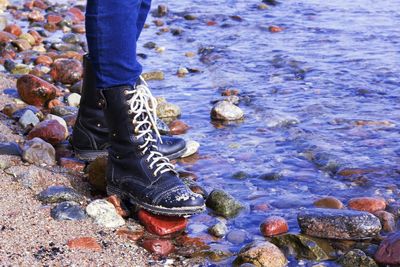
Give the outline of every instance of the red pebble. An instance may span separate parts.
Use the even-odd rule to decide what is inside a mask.
[[[288,226],[287,222],[284,218],[277,216],[272,216],[268,218],[260,225],[260,230],[263,235],[267,237],[273,236],[281,234],[288,232]]]
[[[170,240],[156,239],[146,239],[148,240],[144,240],[142,246],[147,250],[152,253],[163,256],[166,256],[173,252],[175,248],[174,247],[174,246]]]
[[[83,249],[99,251],[101,250],[101,247],[94,238],[88,237],[81,237],[71,240],[70,239],[67,243],[67,246],[72,249]]]
[[[141,209],[138,214],[139,219],[141,223],[145,226],[146,230],[152,233],[157,235],[162,236],[174,233],[185,229],[187,225],[187,219],[180,217],[172,217],[168,216],[156,215]]]

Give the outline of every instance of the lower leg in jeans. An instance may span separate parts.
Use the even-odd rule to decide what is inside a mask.
[[[143,28],[148,14],[150,10],[152,0],[142,0],[142,2],[140,8],[139,15],[137,21],[137,41],[139,38]]]
[[[133,86],[141,73],[142,69],[136,58],[136,42],[139,35],[137,25],[138,20],[141,9],[142,0],[87,0],[86,23],[86,33],[90,57],[96,74],[96,80],[97,88],[107,88],[125,85]]]

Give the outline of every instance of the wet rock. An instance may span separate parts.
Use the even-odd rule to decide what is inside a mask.
[[[91,237],[82,237],[71,240],[70,239],[67,243],[67,246],[71,249],[79,249],[90,250],[99,251],[102,249],[101,247],[95,239]]]
[[[381,264],[385,264],[397,266],[400,265],[400,232],[398,232],[388,236],[380,245],[374,257],[377,262]]]
[[[228,230],[228,229],[225,223],[221,222],[219,222],[217,223],[208,229],[208,232],[212,235],[216,237],[220,238],[225,236]]]
[[[396,226],[395,217],[393,214],[386,211],[378,211],[373,214],[379,218],[383,227],[383,230],[387,232],[393,232],[396,230]]]
[[[331,246],[327,240],[312,237],[300,234],[292,234],[287,234],[276,236],[271,239],[271,242],[287,253],[294,256],[299,259],[306,259],[315,261],[319,261],[332,259],[336,257],[335,249]]]
[[[53,106],[55,107],[51,108],[51,113],[58,116],[62,117],[70,115],[77,115],[78,109],[75,107],[63,106],[59,106],[59,105],[57,106]]]
[[[400,202],[393,202],[395,203],[390,203],[387,207],[387,211],[391,213],[396,217],[394,218],[399,218],[400,216]]]
[[[0,144],[0,155],[11,155],[20,156],[22,155],[22,151],[18,144],[13,142],[3,142],[1,143]]]
[[[342,256],[338,259],[338,262],[341,266],[346,267],[353,267],[357,266],[368,267],[378,267],[378,266],[374,260],[368,256],[361,250],[357,249],[353,249]]]
[[[83,70],[81,62],[75,59],[57,59],[53,64],[51,69],[50,74],[54,81],[60,82],[66,84],[73,84],[77,82],[82,78]]]
[[[124,218],[127,218],[129,215],[129,211],[128,211],[124,208],[120,198],[115,195],[111,195],[113,196],[109,196],[106,200],[111,203],[115,207],[117,214]]]
[[[23,160],[33,164],[39,164],[37,165],[44,164],[49,165],[51,166],[56,164],[55,155],[55,151],[54,147],[50,144],[39,138],[33,138],[33,139],[26,142],[23,148],[23,152],[22,156]]]
[[[233,230],[229,232],[226,236],[226,239],[233,244],[242,244],[247,240],[248,234],[246,231],[242,230],[238,229],[240,230]]]
[[[81,97],[82,96],[76,93],[73,93],[71,94],[67,97],[67,101],[69,106],[78,107],[80,103]]]
[[[180,116],[181,115],[181,111],[179,107],[178,106],[168,102],[163,98],[158,97],[157,100],[158,105],[157,106],[157,116],[162,119],[165,118],[175,118]]]
[[[29,75],[24,75],[17,80],[17,86],[18,92],[22,100],[29,104],[37,106],[44,106],[46,102],[56,97],[57,88],[53,85],[35,76],[28,74]]]
[[[101,192],[106,192],[106,186],[107,184],[105,175],[106,173],[107,161],[107,157],[100,157],[96,159],[88,166],[88,180],[91,185],[97,190]]]
[[[375,211],[385,210],[386,206],[386,204],[385,200],[381,198],[371,197],[360,197],[356,198],[352,198],[349,202],[348,204],[349,208],[356,210],[365,211],[372,213],[377,212]]]
[[[51,211],[51,217],[56,220],[73,220],[71,221],[83,220],[87,217],[83,209],[78,204],[74,202],[69,201],[67,202],[63,202],[54,207]]]
[[[190,140],[186,142],[186,151],[181,157],[181,158],[185,158],[193,155],[198,152],[200,145],[198,142],[191,140]]]
[[[381,231],[381,225],[379,219],[373,215],[367,212],[347,210],[323,209],[312,209],[303,211],[298,214],[298,222],[303,233],[313,236],[322,238],[343,239],[353,239],[355,240],[375,237]]]
[[[257,179],[261,179],[267,181],[275,181],[281,179],[283,177],[282,173],[276,172],[268,172],[270,173],[265,173],[260,175],[260,176],[257,177]]]
[[[138,217],[142,225],[144,225],[147,231],[157,235],[162,236],[174,233],[185,230],[187,225],[187,219],[182,217],[176,217],[157,215],[151,213],[141,209],[138,214]]]
[[[211,209],[218,215],[220,215],[227,218],[231,218],[234,217],[239,214],[239,213],[244,207],[240,202],[235,199],[229,194],[228,193],[217,189],[212,191],[206,201],[206,205]]]
[[[263,235],[267,237],[269,237],[281,234],[288,232],[289,229],[287,221],[283,217],[275,216],[271,216],[266,219],[260,226],[260,230]]]
[[[152,72],[147,72],[142,74],[143,79],[147,80],[145,81],[156,80],[164,80],[165,78],[164,72],[160,71],[154,71]]]
[[[119,215],[118,214],[114,206],[109,202],[105,200],[101,199],[92,202],[86,207],[86,211],[88,215],[94,219],[95,223],[96,223],[104,227],[110,228],[114,228],[119,227],[125,224],[125,220]]]
[[[283,28],[278,26],[272,25],[273,26],[269,26],[268,30],[272,33],[277,33],[283,31]]]
[[[157,9],[157,13],[156,15],[160,17],[166,16],[168,14],[168,10],[169,11],[167,6],[163,4],[159,4],[161,5],[158,5]]]
[[[129,240],[133,241],[137,241],[141,239],[144,235],[144,230],[142,229],[136,230],[136,231],[128,229],[118,229],[116,233],[116,235],[124,237]]]
[[[189,75],[189,71],[188,69],[184,67],[180,67],[177,72],[178,77],[183,77],[187,75],[188,73]]]
[[[42,55],[38,56],[35,60],[35,64],[40,65],[50,66],[53,62],[52,58],[48,56],[44,55]]]
[[[39,119],[31,110],[27,109],[23,114],[19,120],[19,124],[21,125],[24,130],[30,129],[36,125],[41,121]]]
[[[342,209],[344,208],[344,204],[338,199],[334,197],[325,197],[320,199],[319,199],[314,202],[314,206],[318,207],[319,208],[323,208],[338,209]]]
[[[67,169],[69,169],[78,172],[83,172],[86,165],[85,162],[82,161],[74,158],[61,157],[59,160],[59,165]]]
[[[167,256],[175,250],[174,246],[170,240],[164,239],[146,239],[145,241],[144,239],[142,246],[148,251],[157,255],[163,256]]]
[[[179,120],[175,120],[168,125],[170,130],[170,134],[173,135],[178,135],[186,133],[189,128],[189,126],[183,122]]]
[[[55,203],[66,202],[64,201],[80,202],[83,200],[83,196],[81,195],[72,188],[64,186],[51,186],[41,192],[38,196],[38,199],[45,204]]]
[[[28,139],[32,139],[37,137],[53,145],[55,145],[65,140],[66,136],[65,135],[65,127],[62,125],[56,120],[45,120],[36,125],[29,133],[28,135]]]
[[[234,266],[240,266],[241,264],[248,263],[252,264],[258,267],[266,266],[271,267],[282,267],[287,265],[287,260],[282,252],[273,244],[267,241],[256,241],[242,248],[234,262]]]
[[[211,118],[217,120],[230,121],[239,120],[243,118],[244,114],[242,110],[238,107],[231,103],[227,101],[221,101],[214,105],[212,109],[211,114]]]

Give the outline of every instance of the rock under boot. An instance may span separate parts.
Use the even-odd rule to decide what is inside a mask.
[[[110,145],[107,172],[107,194],[114,194],[139,206],[154,213],[175,216],[183,216],[203,212],[205,208],[203,197],[192,192],[179,177],[172,164],[159,151],[157,145],[157,138],[160,138],[155,122],[155,116],[156,102],[145,83],[134,87],[119,87],[107,89],[100,92],[104,100],[104,112],[110,131]]]
[[[88,161],[92,161],[98,157],[108,155],[109,139],[109,130],[104,115],[101,104],[100,94],[96,88],[95,75],[93,68],[88,56],[84,56],[83,65],[84,63],[84,72],[80,106],[78,114],[71,139],[71,143],[74,149],[76,157],[82,160]],[[160,152],[170,159],[176,159],[183,155],[186,151],[186,142],[181,138],[166,136],[162,136],[162,144],[160,141],[158,145]]]

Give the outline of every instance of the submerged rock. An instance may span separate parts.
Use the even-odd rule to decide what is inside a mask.
[[[354,239],[354,240],[370,238],[374,237],[379,234],[381,227],[379,219],[373,215],[367,212],[348,210],[324,209],[311,209],[309,210],[303,211],[298,214],[298,221],[302,232],[308,235],[322,238],[343,239]]]
[[[349,208],[356,210],[365,211],[372,213],[377,211],[384,210],[385,210],[386,206],[386,202],[383,198],[371,197],[359,197],[357,198],[352,198],[349,202],[348,204]]]
[[[56,97],[57,89],[55,86],[35,76],[28,74],[29,75],[24,75],[17,80],[17,86],[18,92],[22,100],[29,104],[37,106],[44,106],[46,102],[55,98]]]
[[[214,105],[212,109],[211,114],[211,118],[216,120],[231,121],[239,120],[243,118],[244,116],[244,112],[238,107],[231,103],[227,101],[221,101]]]
[[[219,222],[217,223],[208,229],[208,232],[214,236],[220,238],[225,236],[228,230],[228,229],[225,223],[221,222]]]
[[[94,219],[95,223],[96,223],[104,227],[110,228],[114,228],[119,227],[125,224],[125,220],[118,214],[115,208],[111,203],[107,201],[102,199],[99,199],[92,202],[86,207],[86,211],[88,215]]]
[[[173,244],[170,240],[166,239],[145,239],[143,242],[142,246],[148,251],[157,255],[166,256],[173,252],[175,248]]]
[[[388,236],[380,245],[374,257],[377,262],[381,264],[385,264],[397,266],[400,265],[400,232],[398,232]]]
[[[241,203],[231,196],[231,195],[224,191],[216,189],[212,191],[206,201],[206,205],[211,209],[218,215],[220,215],[227,218],[231,218],[234,217],[239,214],[239,213],[244,207]]]
[[[234,266],[239,266],[245,263],[249,263],[255,266],[260,267],[268,266],[269,267],[282,267],[287,265],[287,260],[282,252],[273,244],[267,241],[256,241],[242,248],[234,262]]]
[[[310,260],[317,261],[327,260],[335,258],[335,251],[333,247],[329,243],[327,240],[312,237],[300,234],[293,234],[289,233],[284,235],[276,236],[271,239],[271,242],[289,254],[294,255],[298,259],[306,259]]]
[[[277,216],[269,216],[260,226],[260,230],[263,235],[268,237],[277,235],[282,234],[288,232],[289,229],[288,224],[285,218]]]
[[[83,220],[87,218],[87,217],[83,209],[78,204],[74,202],[69,201],[67,202],[63,202],[54,207],[51,211],[51,217],[55,219],[56,220],[74,220],[72,221],[79,220]]]
[[[334,197],[325,197],[320,199],[319,199],[314,202],[314,206],[318,207],[319,208],[323,208],[338,209],[342,209],[344,208],[344,204],[338,199]]]
[[[66,201],[79,202],[83,200],[83,196],[81,195],[72,188],[71,188],[64,186],[51,186],[39,193],[38,198],[39,200],[45,204],[65,202]]]
[[[22,158],[26,161],[33,164],[39,164],[37,165],[43,164],[50,165],[55,165],[56,163],[55,155],[55,151],[54,147],[50,144],[39,138],[33,138],[33,139],[26,142],[23,148]]]
[[[358,249],[353,249],[340,257],[337,262],[342,266],[345,267],[353,267],[357,266],[368,267],[378,267],[377,263],[371,258],[368,256],[362,251]]]

